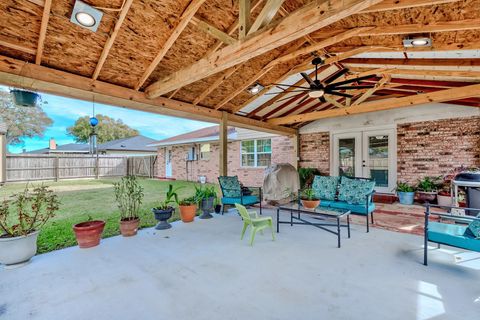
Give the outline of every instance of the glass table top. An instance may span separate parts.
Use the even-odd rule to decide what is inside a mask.
[[[287,210],[299,211],[303,213],[317,214],[335,216],[342,216],[348,214],[350,214],[350,210],[344,209],[340,209],[327,207],[323,207],[319,206],[314,209],[311,209],[303,207],[300,203],[296,202],[293,202],[285,204],[281,205],[279,205],[276,207],[282,210]]]

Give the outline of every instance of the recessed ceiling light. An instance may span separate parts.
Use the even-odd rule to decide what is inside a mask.
[[[403,40],[403,43],[404,47],[408,48],[411,47],[427,47],[432,45],[432,39],[427,37],[420,37],[418,38],[408,38]]]
[[[247,90],[250,94],[255,95],[257,94],[264,89],[264,86],[257,82],[248,88]]]
[[[72,13],[70,21],[73,23],[90,30],[96,32],[100,24],[100,22],[103,16],[103,12],[79,0],[76,0]]]
[[[79,12],[75,14],[75,16],[76,20],[83,26],[87,27],[91,27],[96,23],[95,18],[91,15],[85,12]]]

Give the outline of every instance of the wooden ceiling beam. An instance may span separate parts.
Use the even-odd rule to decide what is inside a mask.
[[[168,51],[173,45],[183,31],[187,26],[195,14],[201,6],[206,0],[192,0],[179,18],[179,22],[172,32],[160,51],[153,60],[145,71],[142,76],[138,82],[135,86],[135,90],[139,90],[164,57]],[[178,88],[179,87],[176,87],[163,93],[166,93]]]
[[[476,66],[480,66],[480,58],[458,59],[453,58],[451,59],[445,59],[425,58],[417,59],[413,58],[409,59],[400,59],[378,58],[349,58],[343,61],[344,64],[353,65],[384,65],[388,66],[392,65],[399,66],[433,66],[437,67],[444,66],[469,67]]]
[[[238,18],[239,39],[244,39],[247,35],[250,29],[251,25],[250,12],[251,14],[251,1],[249,0],[239,0],[239,20]]]
[[[133,0],[126,0],[116,22],[113,30],[104,46],[103,50],[97,63],[97,65],[93,74],[92,79],[96,80],[100,73],[116,38],[125,19],[128,12],[132,4]]]
[[[248,34],[251,34],[264,27],[268,25],[272,21],[274,17],[277,13],[285,0],[268,0],[264,6],[254,22],[248,30]],[[245,0],[240,0],[243,1]]]
[[[218,123],[222,117],[222,112],[208,108],[196,106],[191,104],[162,97],[151,99],[147,98],[145,93],[124,87],[58,70],[18,60],[0,55],[0,83],[9,86],[17,86],[32,90],[88,101],[95,99],[96,102],[148,112],[196,120]],[[274,125],[240,116],[229,117],[234,125],[238,127],[285,135],[295,135],[297,131],[290,128]]]
[[[23,52],[28,54],[35,55],[36,55],[37,51],[37,49],[31,48],[26,47],[20,44],[11,42],[11,40],[7,40],[2,37],[0,39],[0,46],[4,46],[5,47]]]
[[[191,104],[196,105],[200,102],[223,83],[226,80],[236,72],[241,65],[237,65],[227,70],[223,73],[221,77],[217,78],[215,82],[211,85],[203,92],[198,96],[195,99]]]
[[[360,12],[363,13],[368,13],[386,11],[418,7],[436,5],[448,3],[458,2],[460,0],[385,0],[378,4],[372,6]]]
[[[45,0],[43,10],[41,23],[39,36],[38,40],[37,49],[35,60],[35,63],[38,65],[42,64],[41,63],[44,48],[44,44],[49,20],[52,1],[53,0]]]
[[[228,46],[205,58],[150,85],[146,90],[147,96],[153,98],[194,82],[227,69],[237,64],[244,62],[302,37],[380,2],[382,0],[348,0],[331,2],[329,1],[315,0],[294,12],[260,32],[255,33],[247,37],[238,44]]]
[[[480,79],[480,71],[456,70],[432,70],[411,69],[397,68],[394,66],[388,66],[388,68],[379,68],[375,69],[356,67],[351,67],[348,69],[352,72],[356,72],[361,74],[356,74],[350,77],[356,77],[365,75],[370,74],[376,74],[378,75],[386,73],[394,75],[408,75],[428,77],[450,77],[467,78]]]
[[[219,40],[223,43],[230,45],[231,45],[237,42],[237,40],[226,33],[222,31],[210,24],[206,22],[202,19],[194,16],[191,20],[191,23],[197,27],[198,29]]]
[[[366,100],[371,96],[378,90],[382,88],[388,83],[389,83],[391,79],[391,75],[384,75],[382,79],[381,79],[377,82],[376,83],[374,87],[369,89],[365,92],[357,99],[351,104],[351,106],[358,105],[365,101]]]
[[[409,107],[417,105],[435,102],[443,102],[468,98],[473,97],[480,96],[480,84],[472,85],[463,87],[447,89],[438,91],[399,98],[388,99],[388,104],[385,100],[380,100],[361,104],[356,106],[344,107],[346,108],[318,112],[314,112],[302,115],[289,116],[272,119],[267,122],[278,125],[309,121],[327,118],[372,112],[384,110],[390,110],[403,107]]]

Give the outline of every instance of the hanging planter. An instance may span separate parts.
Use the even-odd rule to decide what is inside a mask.
[[[14,103],[17,105],[25,107],[34,107],[37,105],[37,101],[40,99],[40,95],[38,93],[34,92],[17,89],[10,90]]]

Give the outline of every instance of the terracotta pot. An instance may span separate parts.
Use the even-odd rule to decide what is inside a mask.
[[[319,206],[320,202],[320,200],[307,200],[301,199],[302,206],[308,209],[314,209]]]
[[[135,236],[137,233],[140,221],[139,217],[134,219],[128,220],[121,220],[120,223],[120,231],[122,235],[122,236],[126,237]]]
[[[423,203],[428,202],[432,202],[436,199],[437,193],[438,192],[432,192],[416,191],[417,201],[423,204]]]
[[[197,209],[196,205],[192,204],[194,205],[180,205],[179,207],[181,219],[184,223],[186,223],[194,221]]]
[[[96,246],[100,243],[101,236],[103,232],[105,224],[105,221],[96,220],[98,221],[89,221],[80,223],[73,226],[73,230],[74,230],[77,241],[80,248],[88,248]]]

